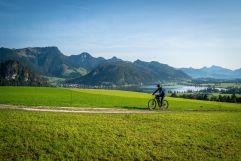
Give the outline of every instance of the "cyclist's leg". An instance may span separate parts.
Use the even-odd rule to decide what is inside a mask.
[[[160,104],[162,107],[163,101],[163,100],[165,96],[161,96]]]
[[[160,103],[160,95],[156,95],[155,97],[158,103],[159,108],[161,104]]]

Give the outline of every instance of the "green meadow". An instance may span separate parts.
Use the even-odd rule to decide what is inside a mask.
[[[120,114],[103,114],[50,112],[30,111],[7,109],[0,109],[0,160],[90,160],[211,160],[240,160],[241,156],[241,108],[240,104],[227,103],[203,101],[166,97],[170,105],[168,111],[160,111],[152,113]],[[147,101],[151,98],[150,94],[134,92],[113,90],[77,89],[37,87],[0,87],[0,104],[29,105],[33,106],[38,105],[50,106],[52,108],[63,106],[68,107],[103,107],[116,108],[147,109]],[[190,111],[191,108],[196,111]]]
[[[61,88],[35,87],[0,87],[0,104],[28,105],[37,106],[49,106],[54,107],[59,106],[70,107],[68,106],[79,107],[111,107],[141,109],[147,109],[147,103],[150,98],[152,98],[151,94],[135,92],[114,90],[92,89]],[[212,102],[208,101],[192,100],[180,98],[176,98],[166,97],[169,102],[169,110],[191,110],[189,109],[198,110],[241,110],[241,105],[239,104],[232,103]]]
[[[147,114],[89,114],[67,113],[38,112],[18,110],[5,110],[0,111],[0,160],[212,160],[240,160],[241,156],[241,123],[241,114],[237,112],[170,112]]]

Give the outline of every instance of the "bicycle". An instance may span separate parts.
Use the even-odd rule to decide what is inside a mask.
[[[167,100],[163,100],[162,106],[159,105],[161,104],[160,100],[159,100],[155,97],[156,98],[151,98],[148,102],[148,108],[151,110],[156,109],[156,108],[158,104],[159,109],[164,110],[162,111],[167,110],[168,106],[169,105]]]

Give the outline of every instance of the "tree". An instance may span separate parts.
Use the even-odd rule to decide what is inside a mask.
[[[177,97],[177,96],[176,92],[175,92],[171,94],[171,97]]]
[[[236,96],[234,92],[231,97],[231,101],[234,103],[238,102],[237,101],[236,99],[238,98]]]

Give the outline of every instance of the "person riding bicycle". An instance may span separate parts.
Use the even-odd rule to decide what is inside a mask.
[[[165,96],[165,93],[163,89],[160,85],[161,84],[157,84],[157,89],[154,91],[152,95],[155,95],[155,98],[160,101],[160,108],[162,106],[163,100]],[[160,99],[161,97],[161,101]]]

